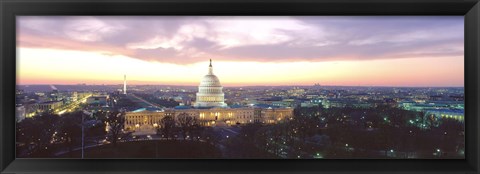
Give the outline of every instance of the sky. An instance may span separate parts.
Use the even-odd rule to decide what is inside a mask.
[[[342,86],[408,86],[415,87],[464,86],[464,20],[462,16],[289,16],[165,16],[17,16],[17,84],[23,85],[42,84],[122,84],[125,74],[129,84],[174,85],[198,85],[203,76],[207,74],[209,58],[213,61],[213,70],[224,86],[281,85],[311,85],[316,84]]]

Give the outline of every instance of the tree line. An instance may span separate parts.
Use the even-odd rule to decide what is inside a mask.
[[[356,108],[331,108],[327,109],[319,107],[305,108],[296,108],[292,120],[277,124],[262,127],[255,134],[255,145],[278,156],[294,158],[301,157],[310,157],[320,154],[326,158],[385,157],[390,153],[394,154],[404,154],[397,157],[431,157],[434,152],[442,157],[449,156],[457,157],[459,153],[464,150],[464,124],[458,121],[446,119],[440,120],[432,120],[428,117],[424,117],[422,112],[408,111],[386,106],[379,107],[366,109]],[[426,122],[428,127],[422,127]]]
[[[82,126],[83,130],[84,139],[86,143],[96,143],[106,137],[115,145],[122,132],[124,120],[124,112],[114,111],[115,112],[103,111],[90,114],[82,111],[74,111],[76,112],[67,113],[60,115],[49,112],[42,113],[34,117],[24,119],[16,125],[17,149],[17,156],[24,157],[46,157],[53,156],[57,152],[66,149],[71,152],[76,148],[81,147],[82,137]],[[106,130],[106,125],[109,125],[109,131]]]

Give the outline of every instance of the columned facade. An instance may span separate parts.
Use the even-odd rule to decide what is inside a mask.
[[[183,109],[176,109],[172,108],[158,111],[127,112],[125,118],[125,130],[131,131],[136,135],[142,135],[155,134],[161,123],[161,120],[166,117],[171,117],[178,122],[178,119],[180,114],[195,118],[201,126],[228,126],[240,124],[256,123],[273,124],[291,119],[293,116],[293,108],[262,108],[254,107],[232,108],[228,108],[226,103],[224,101],[224,96],[223,89],[218,78],[213,73],[213,67],[210,59],[209,71],[207,75],[205,75],[200,83],[196,97],[195,108]]]
[[[225,107],[227,106],[225,102],[224,101],[224,96],[223,89],[217,76],[213,74],[213,69],[211,59],[210,61],[209,70],[208,74],[204,76],[198,88],[198,92],[196,95],[196,101],[194,105],[194,107]]]
[[[205,126],[216,126],[219,124],[232,125],[253,123],[274,124],[293,118],[293,108],[278,108],[272,109],[262,108],[246,107],[244,108],[222,108],[200,109],[167,109],[163,111],[153,111],[131,112],[127,112],[125,118],[125,129],[128,131],[133,131],[135,135],[148,134],[153,134],[160,125],[163,118],[167,116],[171,117],[178,122],[179,115],[184,114],[194,118],[199,121],[200,125]]]

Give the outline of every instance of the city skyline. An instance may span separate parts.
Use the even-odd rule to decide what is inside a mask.
[[[17,84],[23,85],[44,84],[121,84],[126,73],[129,85],[169,85],[196,86],[200,78],[206,73],[205,69],[208,65],[208,59],[213,59],[213,65],[224,86],[298,86],[318,84],[329,86],[388,86],[411,87],[464,87],[463,46],[463,21],[461,17],[417,17],[265,17],[261,18],[243,17],[148,17],[142,20],[134,17],[19,17],[17,44]],[[54,31],[52,27],[60,28]]]

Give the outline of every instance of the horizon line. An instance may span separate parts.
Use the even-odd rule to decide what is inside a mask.
[[[380,85],[321,85],[321,84],[318,86],[323,87],[386,87],[413,88],[464,88],[464,86],[402,86]],[[79,83],[81,84],[16,84],[16,86],[34,86],[51,85],[70,86],[78,86],[82,85],[89,86],[123,86],[123,84],[85,84]],[[221,86],[224,87],[312,87],[316,85],[314,84],[312,85],[257,85],[235,86]],[[126,86],[166,86],[185,87],[198,87],[198,85],[178,85],[158,84],[132,84]]]

